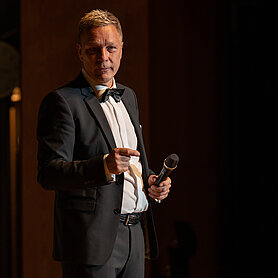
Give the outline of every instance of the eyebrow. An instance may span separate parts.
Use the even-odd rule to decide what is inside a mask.
[[[95,42],[97,41],[89,40],[91,41],[87,41],[86,44],[90,46],[99,46],[99,43]],[[111,42],[106,42],[105,45],[117,45],[117,43],[110,41]]]

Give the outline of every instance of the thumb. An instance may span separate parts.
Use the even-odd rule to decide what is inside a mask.
[[[153,185],[152,184],[156,182],[154,181],[156,181],[158,176],[154,175],[150,175],[148,181],[149,185]]]

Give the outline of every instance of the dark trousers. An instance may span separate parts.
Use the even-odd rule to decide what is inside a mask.
[[[104,265],[97,266],[76,264],[72,263],[66,263],[62,262],[63,274],[63,278],[144,278],[144,267],[145,255],[144,240],[142,228],[140,222],[137,225],[126,226],[122,223],[119,224],[118,232],[113,251],[111,256],[108,260]]]

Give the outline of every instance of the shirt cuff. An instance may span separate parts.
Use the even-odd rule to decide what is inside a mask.
[[[107,165],[106,159],[109,154],[105,154],[103,157],[103,160],[105,173],[107,180],[108,181],[110,182],[115,181],[115,174],[110,173],[110,172]]]

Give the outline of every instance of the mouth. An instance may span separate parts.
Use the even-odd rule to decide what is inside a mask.
[[[101,72],[106,72],[110,70],[112,68],[108,67],[100,67],[102,68],[97,68],[96,71]]]

